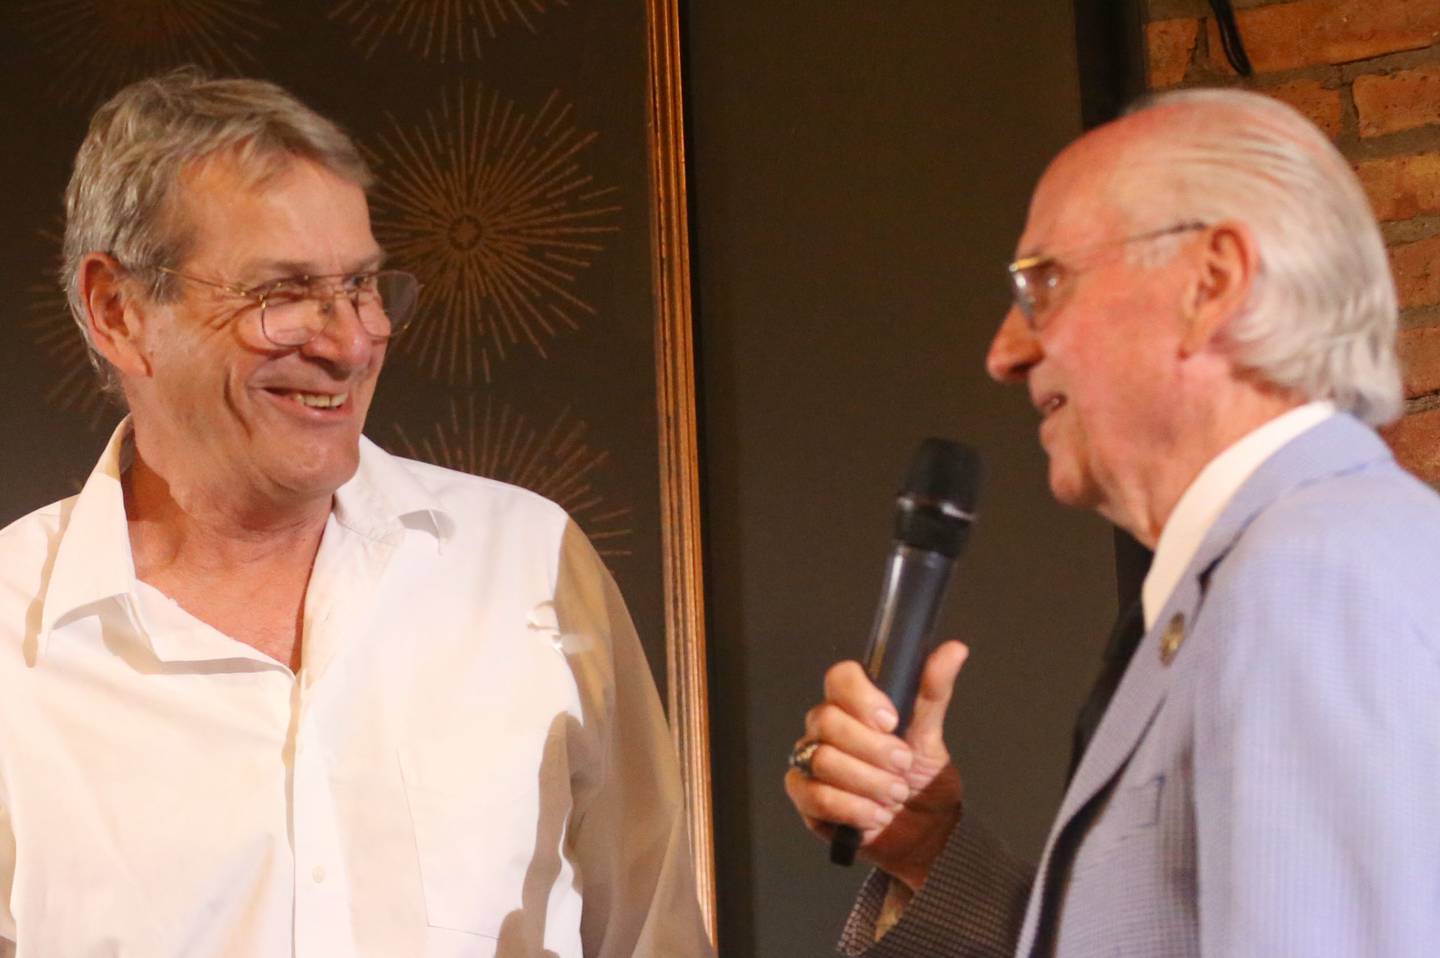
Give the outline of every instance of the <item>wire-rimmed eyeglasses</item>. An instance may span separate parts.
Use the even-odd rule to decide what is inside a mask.
[[[1009,264],[1008,269],[1013,301],[1025,319],[1031,332],[1038,332],[1048,314],[1058,302],[1067,280],[1084,271],[1079,267],[1067,266],[1056,253],[1024,257]],[[1104,241],[1064,251],[1063,256],[1072,257],[1106,247],[1123,245],[1206,228],[1208,224],[1198,221],[1185,221],[1173,225],[1114,240]]]
[[[296,348],[307,344],[324,330],[334,315],[336,296],[343,296],[349,301],[366,333],[376,340],[386,340],[402,332],[415,317],[421,284],[412,273],[391,269],[319,276],[297,275],[250,286],[212,281],[166,267],[155,267],[156,271],[187,281],[211,287],[249,301],[258,308],[261,332],[270,343],[284,348]]]

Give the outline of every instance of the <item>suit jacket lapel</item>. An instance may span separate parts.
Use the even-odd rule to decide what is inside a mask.
[[[1042,908],[1055,908],[1055,902],[1046,900],[1061,890],[1051,884],[1051,868],[1067,868],[1068,862],[1055,860],[1057,847],[1073,851],[1073,845],[1059,841],[1066,830],[1079,823],[1076,816],[1111,782],[1134,750],[1169,689],[1171,670],[1162,663],[1159,653],[1160,639],[1173,615],[1182,614],[1189,623],[1201,599],[1197,581],[1187,573],[1163,612],[1141,641],[1065,793],[1060,810],[1050,832],[1027,907],[1018,954],[1029,955],[1039,926]]]
[[[1209,575],[1253,520],[1272,503],[1301,486],[1392,458],[1386,446],[1372,430],[1344,414],[1332,417],[1292,440],[1266,460],[1243,484],[1211,528],[1171,596],[1143,638],[1063,798],[1061,808],[1048,837],[1028,906],[1017,955],[1031,954],[1043,909],[1055,909],[1057,902],[1049,900],[1064,891],[1052,885],[1051,867],[1065,868],[1069,862],[1055,860],[1057,845],[1073,853],[1075,844],[1058,842],[1080,813],[1118,775],[1134,751],[1168,692],[1173,668],[1163,662],[1159,646],[1174,617],[1183,616],[1183,628],[1190,629],[1200,609]]]

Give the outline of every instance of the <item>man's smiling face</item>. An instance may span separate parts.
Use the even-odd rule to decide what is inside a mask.
[[[262,334],[258,307],[245,299],[203,284],[174,279],[182,287],[172,303],[143,305],[141,345],[150,373],[126,384],[138,440],[165,462],[169,480],[202,489],[231,489],[252,500],[291,503],[327,499],[358,467],[358,443],[385,353],[385,344],[367,334],[344,296],[333,301],[333,316],[319,335],[301,347],[280,348]],[[289,276],[349,274],[375,268],[382,255],[371,231],[365,195],[359,186],[306,159],[293,159],[278,175],[260,181],[224,154],[200,162],[181,177],[178,211],[189,232],[191,253],[183,264],[164,264],[197,279],[250,288]],[[301,308],[322,309],[322,304],[307,301]]]

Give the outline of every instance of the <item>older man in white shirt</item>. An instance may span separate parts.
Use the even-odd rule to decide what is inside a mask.
[[[342,131],[272,84],[178,72],[124,89],[94,116],[67,194],[66,268],[71,307],[104,378],[130,409],[79,495],[40,510],[0,532],[0,954],[582,956],[710,954],[695,895],[677,774],[659,702],[622,600],[588,542],[558,507],[524,490],[389,456],[360,435],[389,339],[414,316],[415,278],[387,268],[369,225],[366,166]]]

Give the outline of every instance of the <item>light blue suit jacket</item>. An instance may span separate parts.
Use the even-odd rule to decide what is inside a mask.
[[[1013,944],[1018,955],[1105,956],[1440,956],[1440,496],[1399,468],[1374,432],[1344,414],[1310,429],[1278,451],[1236,492],[1138,649],[1063,799],[1020,921],[1014,869],[995,862],[996,847],[962,825],[901,923],[866,955],[983,955]],[[1010,921],[1008,943],[997,930]]]

